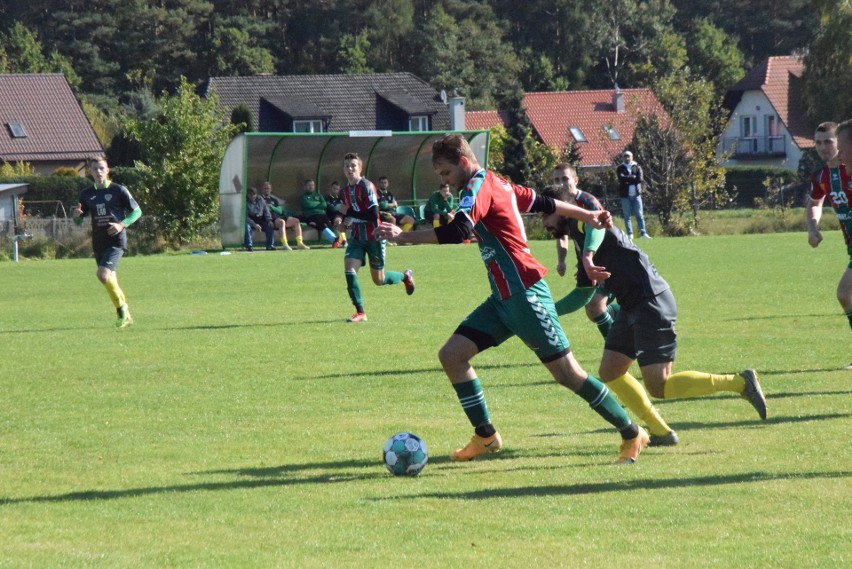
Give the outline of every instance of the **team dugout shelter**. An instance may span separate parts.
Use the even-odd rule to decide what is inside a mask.
[[[347,184],[343,171],[343,157],[350,152],[358,153],[364,164],[363,175],[378,186],[378,177],[387,176],[391,182],[390,189],[401,206],[412,206],[415,212],[441,184],[431,165],[431,149],[433,142],[446,135],[449,131],[405,132],[381,131],[351,131],[336,133],[243,133],[234,138],[227,148],[220,171],[219,185],[220,201],[220,237],[224,248],[242,246],[245,228],[245,194],[248,187],[259,188],[264,181],[271,181],[274,195],[285,200],[285,209],[296,215],[301,215],[300,200],[306,180],[315,179],[317,191],[326,196],[332,183],[336,181],[344,188]],[[468,141],[480,164],[486,168],[490,135],[489,130],[481,131],[459,131]]]

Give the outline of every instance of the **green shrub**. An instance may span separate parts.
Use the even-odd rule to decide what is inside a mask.
[[[77,203],[80,191],[93,182],[78,176],[14,176],[0,178],[0,183],[24,183],[28,184],[27,192],[22,197],[25,215],[44,217],[57,217],[70,216],[70,209],[72,205]]]

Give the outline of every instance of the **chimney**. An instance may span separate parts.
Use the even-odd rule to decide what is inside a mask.
[[[454,96],[449,98],[450,130],[457,131],[461,131],[465,130],[465,101],[464,97],[458,96]]]
[[[624,97],[622,93],[617,85],[615,85],[615,89],[613,95],[613,107],[616,113],[622,113],[625,111],[624,106]]]

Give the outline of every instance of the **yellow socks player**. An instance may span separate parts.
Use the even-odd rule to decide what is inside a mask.
[[[623,404],[648,425],[649,432],[653,435],[664,437],[673,432],[654,406],[644,388],[629,372],[605,384],[616,394],[616,395]]]
[[[406,223],[401,226],[403,232],[409,232],[413,229],[414,225],[410,223]]]

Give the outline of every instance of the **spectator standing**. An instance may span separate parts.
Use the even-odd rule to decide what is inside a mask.
[[[617,175],[619,183],[619,193],[625,224],[626,232],[629,239],[633,240],[633,233],[631,217],[635,215],[641,238],[652,239],[647,232],[644,218],[642,196],[644,181],[642,167],[634,161],[632,151],[625,151],[622,156],[623,162],[617,168]]]

